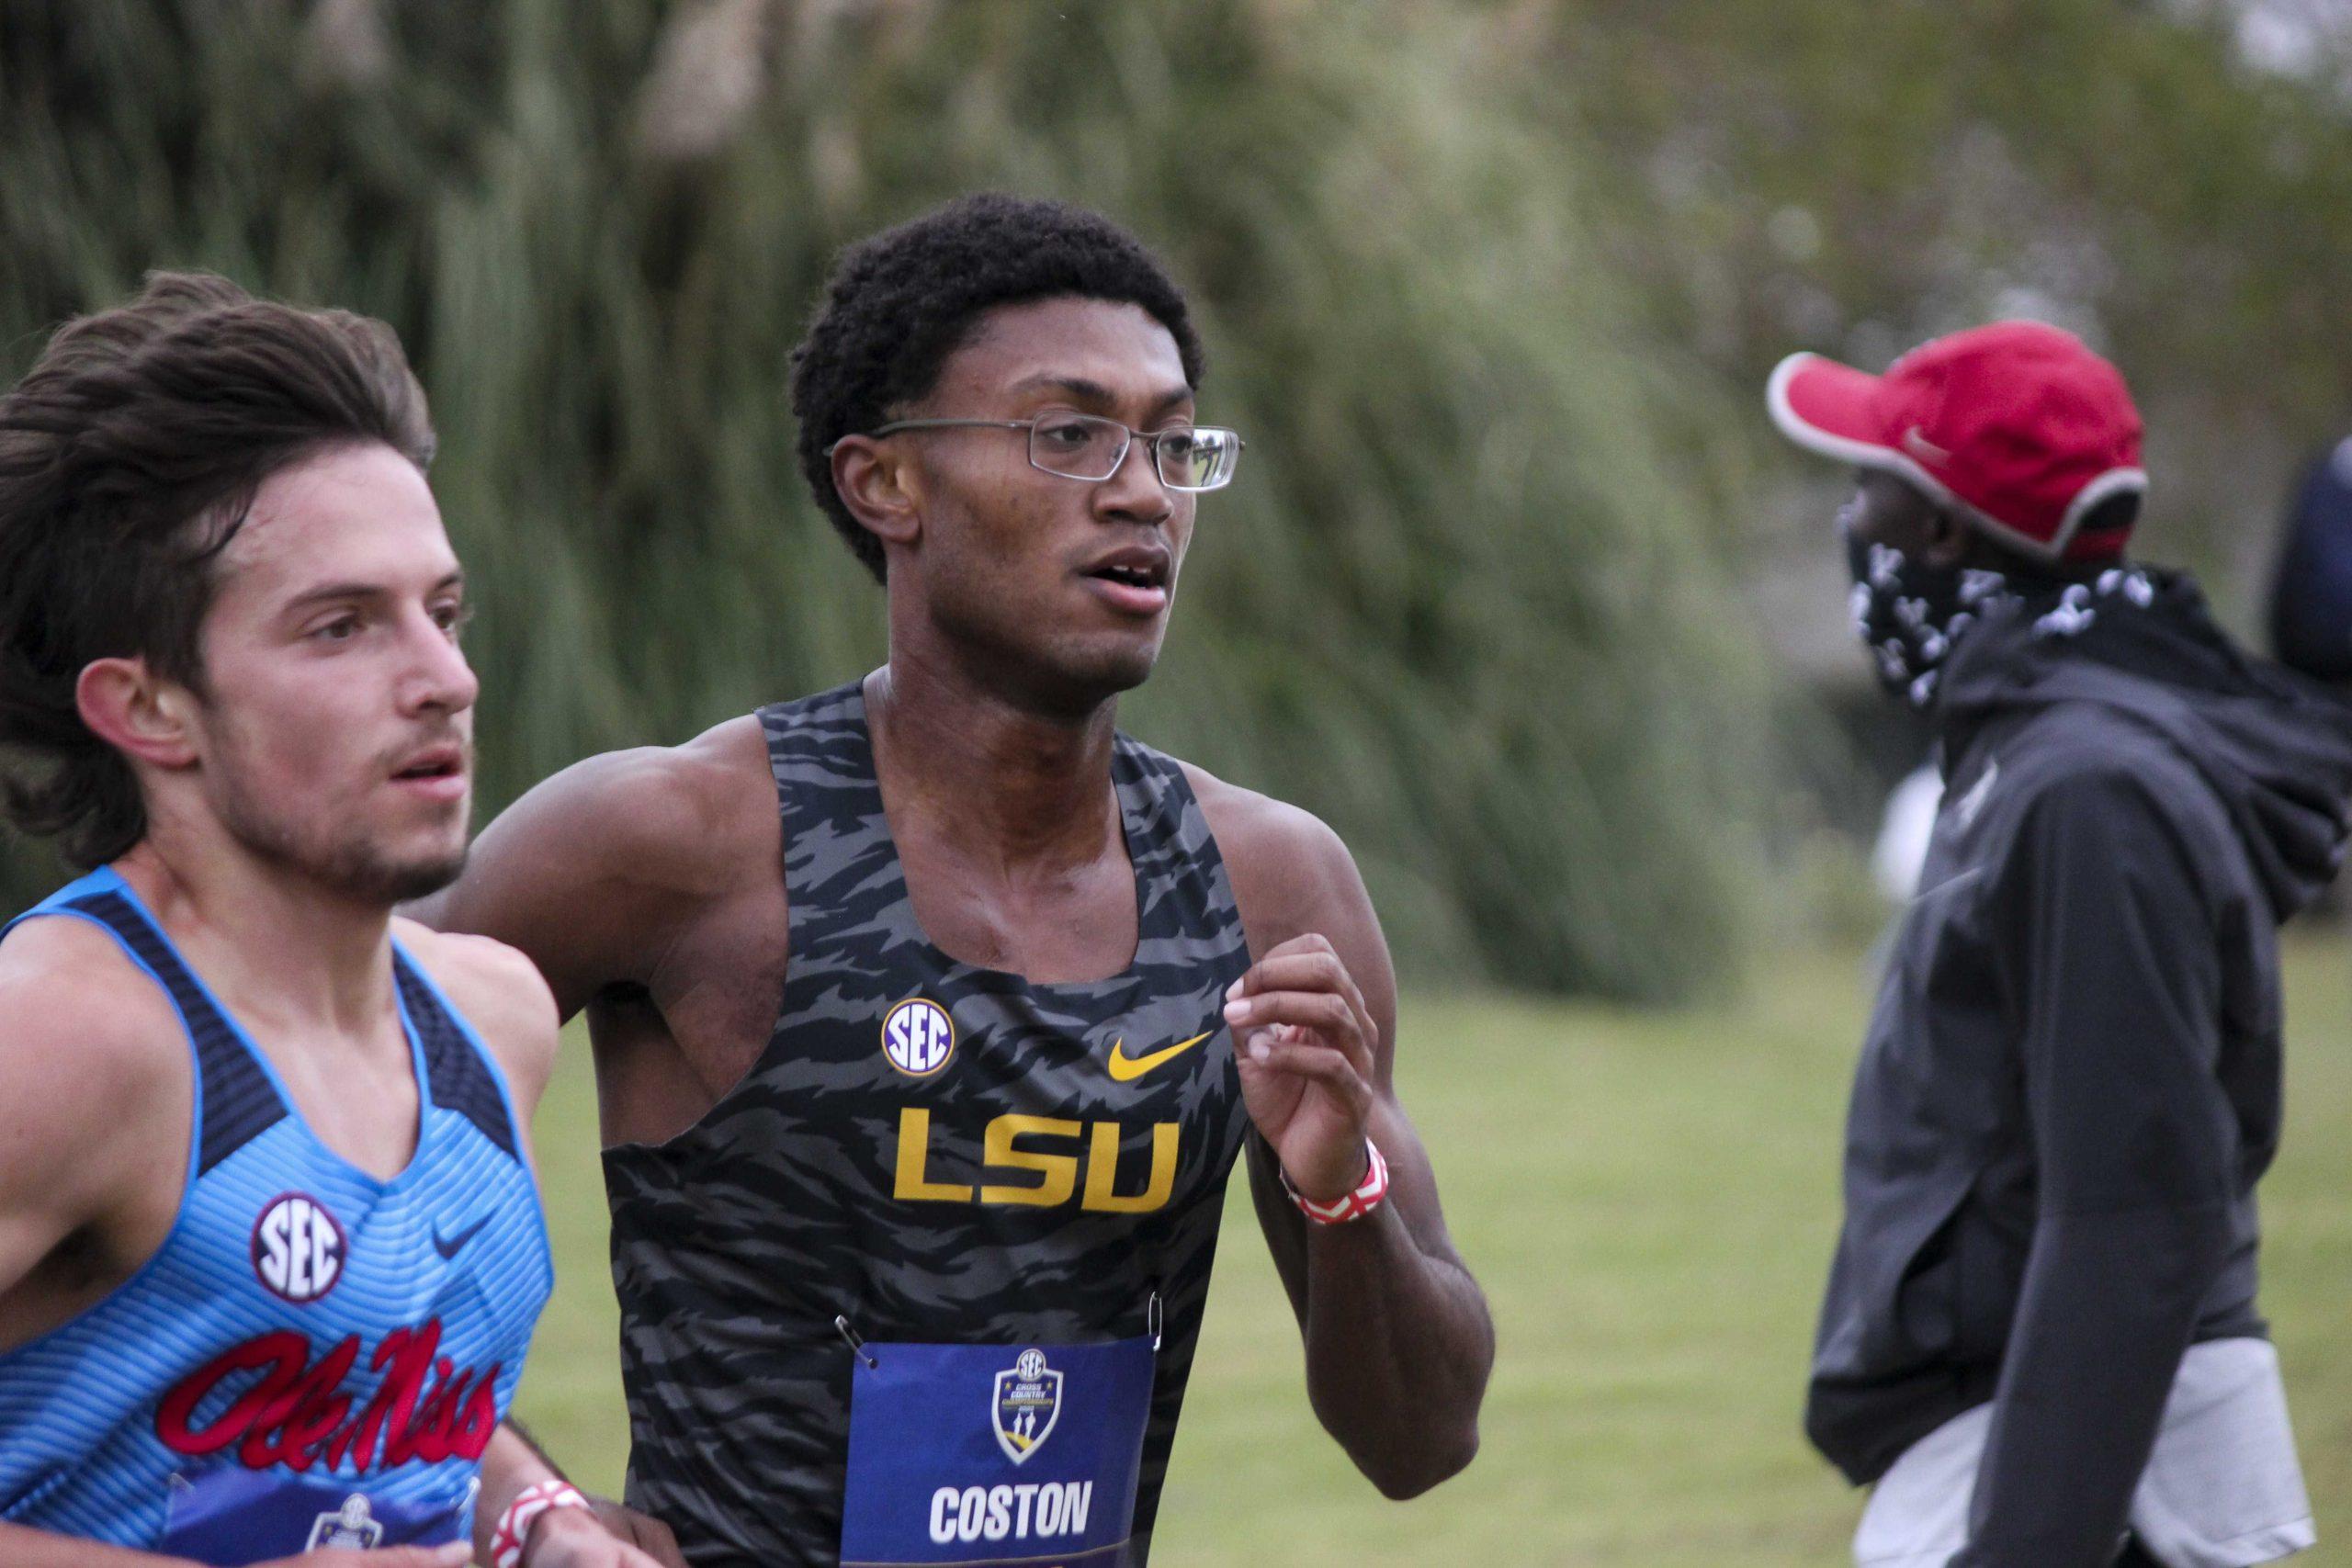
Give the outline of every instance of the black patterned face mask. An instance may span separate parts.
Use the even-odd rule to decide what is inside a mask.
[[[1992,601],[2007,593],[2007,581],[1998,572],[1976,569],[1938,567],[1917,560],[1894,547],[1863,542],[1849,528],[1842,528],[1853,584],[1849,603],[1857,632],[1871,651],[1879,682],[1915,708],[1927,709],[1933,701],[1941,669],[1954,642]]]

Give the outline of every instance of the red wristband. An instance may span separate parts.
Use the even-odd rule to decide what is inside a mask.
[[[1351,1191],[1328,1202],[1318,1202],[1304,1197],[1291,1182],[1286,1171],[1280,1172],[1282,1184],[1300,1211],[1313,1223],[1327,1225],[1350,1223],[1372,1213],[1386,1196],[1389,1183],[1387,1166],[1376,1145],[1368,1138],[1364,1141],[1369,1168],[1362,1183]]]
[[[540,1516],[554,1509],[566,1507],[591,1508],[588,1499],[574,1487],[560,1479],[549,1479],[523,1489],[505,1508],[492,1534],[491,1551],[493,1568],[521,1568],[529,1530]]]

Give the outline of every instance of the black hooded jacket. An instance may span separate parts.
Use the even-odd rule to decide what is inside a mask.
[[[1944,671],[1935,710],[1947,784],[1917,895],[1903,917],[1859,1065],[1845,1146],[1846,1217],[1819,1327],[1805,1427],[1815,1444],[1856,1483],[1876,1480],[1911,1443],[1972,1405],[1995,1401],[1964,1567],[2101,1568],[2112,1558],[2182,1353],[2190,1342],[2267,1332],[2257,1313],[2256,1183],[2275,1156],[2281,1122],[2281,1005],[2275,930],[2331,878],[2341,861],[2352,781],[2352,713],[2321,687],[2244,654],[2219,631],[2187,578],[2132,570],[2069,592],[2008,602],[1962,637]]]

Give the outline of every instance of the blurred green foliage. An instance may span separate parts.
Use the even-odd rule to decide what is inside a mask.
[[[1724,974],[1757,927],[1788,757],[1826,736],[1779,687],[1736,584],[1784,466],[1756,411],[1762,369],[1799,344],[1872,358],[2017,297],[2084,318],[2124,356],[2161,426],[2204,437],[2167,496],[2227,492],[2260,442],[2301,440],[2341,412],[2352,166],[2342,108],[2317,82],[2254,74],[2184,8],[2048,0],[1854,7],[1829,0],[1312,5],[1308,0],[524,0],[476,8],[411,0],[0,0],[0,375],[19,372],[58,319],[121,298],[152,265],[208,265],[274,295],[361,308],[397,325],[426,379],[444,441],[434,481],[477,587],[485,812],[586,751],[678,739],[760,702],[849,678],[882,656],[880,600],[806,497],[792,457],[786,362],[835,247],[958,191],[994,186],[1087,202],[1136,229],[1194,291],[1212,354],[1203,412],[1250,437],[1240,484],[1206,502],[1168,661],[1123,715],[1148,739],[1324,814],[1355,848],[1407,966],[1453,978],[1648,998]],[[0,908],[22,902],[53,874],[37,852],[0,842]]]
[[[1652,327],[1747,404],[1775,360],[1794,347],[1815,348],[1875,368],[1911,343],[2000,314],[2036,314],[2083,333],[2124,367],[2149,423],[2146,550],[2195,564],[2240,620],[2263,584],[2281,507],[2299,464],[2352,416],[2352,20],[2344,7],[2231,0],[1909,0],[1861,8],[1841,0],[1727,0],[1665,7],[1628,0],[1518,7],[1526,65],[1547,117],[1593,137],[1609,213],[1603,246],[1646,280]],[[2250,51],[2241,42],[2257,13],[2295,26],[2291,50]]]
[[[1710,561],[1702,512],[1648,434],[1649,372],[1617,328],[1628,312],[1582,233],[1568,144],[1481,107],[1481,39],[1440,12],[1392,5],[1305,14],[1287,5],[664,6],[529,0],[497,8],[93,4],[8,11],[0,208],[0,339],[28,358],[45,322],[120,296],[152,265],[203,264],[288,298],[341,302],[393,321],[420,364],[444,438],[435,484],[475,582],[488,805],[590,750],[681,738],[763,700],[850,677],[881,656],[879,598],[807,499],[792,459],[786,360],[836,245],[956,192],[992,185],[1083,200],[1136,228],[1196,291],[1213,356],[1203,408],[1251,437],[1242,484],[1207,504],[1170,660],[1125,720],[1157,743],[1322,812],[1354,844],[1407,961],[1461,977],[1657,997],[1720,969],[1740,933],[1746,795],[1760,750],[1753,658]]]

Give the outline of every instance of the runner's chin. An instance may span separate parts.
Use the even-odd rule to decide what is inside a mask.
[[[1167,625],[1165,615],[1148,617],[1097,613],[1091,618],[1096,625],[1083,629],[1074,627],[1062,638],[1054,659],[1066,683],[1092,692],[1115,694],[1134,689],[1148,681],[1156,667]]]

